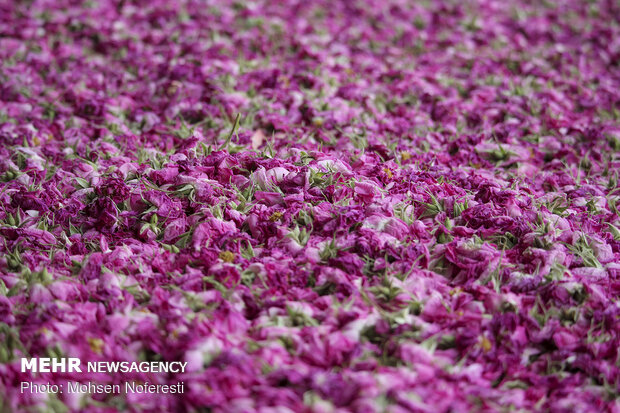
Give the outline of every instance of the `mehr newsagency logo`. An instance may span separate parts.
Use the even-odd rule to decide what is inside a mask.
[[[92,373],[184,373],[188,362],[172,361],[144,361],[140,362],[118,361],[89,361],[84,365],[79,358],[21,358],[21,373],[81,373],[85,372]],[[184,393],[184,382],[179,382],[172,384],[155,384],[143,382],[128,381],[122,384],[107,384],[68,382],[66,389],[64,384],[44,383],[29,381],[22,381],[21,386],[21,392],[40,393],[95,393],[121,393],[121,388],[124,388],[125,393]]]

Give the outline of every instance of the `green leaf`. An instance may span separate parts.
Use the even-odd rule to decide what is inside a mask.
[[[255,257],[255,253],[252,246],[250,242],[247,242],[247,247],[245,248],[242,247],[241,250],[241,256],[244,258],[249,260],[250,259]]]
[[[584,265],[588,267],[603,268],[603,267],[596,257],[596,256],[592,247],[588,241],[585,235],[581,235],[573,245],[568,244],[564,243],[569,250],[576,256],[581,258]]]
[[[620,230],[616,227],[610,223],[607,223],[609,231],[612,235],[615,241],[620,241]]]
[[[86,188],[90,188],[90,183],[86,180],[82,178],[79,177],[75,177],[75,179],[78,183],[80,187],[86,189]]]
[[[226,140],[218,149],[218,151],[224,149],[228,147],[234,134],[236,133],[239,126],[241,115],[238,113],[236,116],[232,129]]]

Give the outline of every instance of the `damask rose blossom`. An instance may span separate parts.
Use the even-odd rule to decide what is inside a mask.
[[[247,1],[199,0],[4,1],[0,9],[0,399],[6,412],[425,412],[512,411],[619,412],[620,284],[620,76],[620,8],[615,1],[501,2],[491,0],[437,1]],[[82,362],[187,362],[182,373],[96,372],[34,373],[21,369],[21,358],[76,357]],[[69,393],[67,383],[184,385],[184,393]],[[64,385],[63,393],[20,391],[22,382]]]

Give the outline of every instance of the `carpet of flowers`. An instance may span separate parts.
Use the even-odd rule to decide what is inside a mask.
[[[620,411],[620,189],[620,3],[612,0],[512,1],[489,0],[239,1],[207,0],[33,0],[0,2],[0,403],[6,411],[347,412]],[[48,356],[100,360],[187,360],[185,374],[23,374],[19,358]],[[155,383],[185,382],[185,394],[25,394],[18,389],[24,379],[42,383],[147,381]]]

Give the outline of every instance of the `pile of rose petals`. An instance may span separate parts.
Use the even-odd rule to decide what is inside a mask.
[[[620,8],[616,1],[385,0],[239,1],[207,0],[31,0],[0,3],[0,404],[6,411],[95,412],[472,412],[497,411],[620,412]],[[22,373],[21,357],[76,357],[83,361],[182,361],[188,363],[184,374]],[[20,392],[22,383],[185,383],[185,394],[61,394]]]

